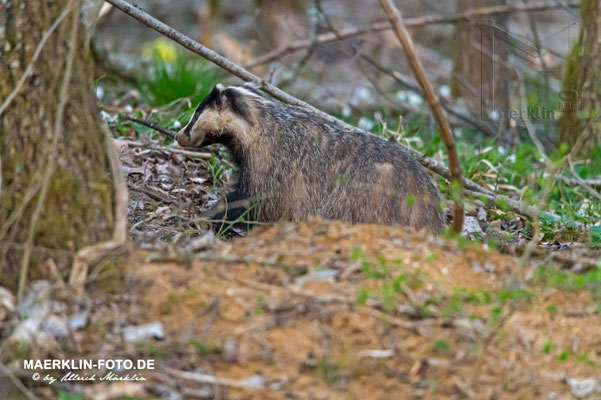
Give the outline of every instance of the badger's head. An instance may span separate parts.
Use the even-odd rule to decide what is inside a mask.
[[[183,147],[201,147],[216,143],[225,143],[233,139],[242,140],[254,124],[252,116],[252,99],[261,96],[248,87],[228,87],[218,84],[213,89],[203,100],[195,111],[189,123],[177,133],[176,140]]]

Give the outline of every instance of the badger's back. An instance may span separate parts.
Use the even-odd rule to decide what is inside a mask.
[[[326,120],[301,108],[254,96],[247,100],[252,103],[254,138],[247,147],[245,160],[240,165],[239,184],[248,194],[262,200],[261,219],[265,221],[276,221],[281,219],[302,220],[312,216],[318,216],[328,219],[338,219],[354,223],[398,224],[418,228],[426,228],[436,232],[440,231],[444,225],[444,219],[439,210],[440,196],[432,180],[423,167],[398,144],[367,133],[348,133]]]

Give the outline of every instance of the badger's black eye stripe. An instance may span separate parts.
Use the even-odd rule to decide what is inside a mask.
[[[244,95],[239,91],[233,88],[229,88],[224,91],[224,96],[228,99],[230,107],[232,111],[240,116],[252,125],[252,121],[249,108],[244,99]]]
[[[216,104],[220,104],[220,90],[215,86],[212,91],[204,98],[195,111],[192,118],[186,127],[184,131],[185,134],[189,135],[191,129],[196,123],[199,117],[203,110]]]

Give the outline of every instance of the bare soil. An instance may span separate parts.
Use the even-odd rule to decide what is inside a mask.
[[[88,352],[93,353],[108,345],[102,335],[90,341],[89,332],[103,332],[99,325],[121,324],[114,315],[126,316],[129,323],[163,322],[166,339],[124,347],[139,357],[157,358],[158,367],[144,386],[146,395],[156,395],[156,386],[168,384],[180,393],[207,393],[218,398],[247,399],[414,399],[574,399],[568,380],[598,377],[601,326],[599,316],[582,305],[591,304],[590,292],[564,291],[538,285],[527,286],[533,297],[499,304],[494,300],[512,277],[526,280],[534,273],[528,266],[521,268],[517,260],[478,245],[458,246],[456,242],[384,226],[355,225],[316,220],[298,224],[289,223],[257,228],[246,237],[223,243],[187,262],[149,262],[156,254],[139,253],[126,275],[127,286],[118,290],[122,296],[111,295],[113,306],[103,308],[87,331]],[[365,261],[374,267],[384,259],[392,277],[407,273],[403,292],[394,294],[394,304],[385,306],[379,294],[388,280],[366,276]],[[241,388],[227,380],[224,385],[208,386],[183,377],[176,371],[193,371],[246,383],[259,379],[261,388]],[[450,300],[458,290],[492,294],[491,303],[463,301],[449,312]],[[357,300],[366,287],[376,294],[364,303]],[[429,313],[417,312],[429,304]]]

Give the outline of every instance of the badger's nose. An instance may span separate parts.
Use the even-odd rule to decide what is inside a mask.
[[[189,141],[190,137],[189,136],[185,131],[185,127],[178,131],[175,137],[175,138],[179,145],[185,147],[189,147]]]

